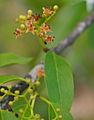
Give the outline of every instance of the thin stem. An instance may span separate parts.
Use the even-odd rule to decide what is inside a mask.
[[[51,106],[55,114],[55,118],[52,120],[56,120],[58,118],[57,113],[54,107],[50,101],[45,98],[41,96],[39,96],[39,98],[50,106]]]
[[[56,11],[54,11],[52,15],[45,19],[43,23],[39,26],[38,25],[38,30],[36,31],[37,37],[39,35],[40,27],[41,26],[45,23],[47,22],[55,15]],[[41,45],[44,51],[45,52],[49,51],[49,50],[44,43],[43,39],[41,38],[39,38],[40,45]]]
[[[45,24],[47,22],[55,15],[56,11],[54,11],[52,15],[47,18],[44,22]]]
[[[40,45],[42,46],[44,52],[47,52],[49,50],[44,43],[42,38],[39,38]]]
[[[28,104],[27,104],[24,111],[22,117],[21,115],[21,120],[23,120],[23,119],[25,116],[24,115],[28,107]]]
[[[94,23],[94,12],[90,12],[92,13],[90,15],[86,17],[86,19],[80,22],[79,23],[69,35],[63,40],[61,40],[61,41],[55,48],[51,49],[58,54],[62,54],[63,51],[76,42],[77,38],[89,27]]]
[[[44,52],[47,52],[49,50],[44,43],[43,39],[38,37],[39,41],[40,44],[43,49]],[[42,24],[38,27],[38,30],[36,31],[36,35],[39,36],[40,27]]]
[[[36,99],[36,96],[35,96],[32,101],[31,108],[33,113],[32,113],[34,116],[34,112],[33,111]]]

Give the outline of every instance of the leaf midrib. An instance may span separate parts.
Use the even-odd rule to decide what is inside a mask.
[[[59,83],[58,79],[59,81],[58,69],[55,56],[54,53],[52,53],[54,62],[55,64],[55,70],[56,68],[55,72],[56,70],[56,76],[57,82],[59,85]],[[60,87],[58,87],[60,99],[60,104],[62,109],[63,104],[62,106],[62,104],[60,90],[61,92]]]

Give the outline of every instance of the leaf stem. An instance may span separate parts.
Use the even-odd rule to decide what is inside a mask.
[[[45,97],[39,96],[39,98],[50,106],[51,106],[55,114],[55,118],[52,120],[56,120],[58,118],[57,113],[52,103],[47,99]]]

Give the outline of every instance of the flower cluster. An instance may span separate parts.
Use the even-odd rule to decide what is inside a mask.
[[[17,38],[23,34],[23,33],[27,33],[29,32],[33,34],[33,35],[37,35],[41,40],[42,38],[42,41],[46,44],[52,42],[54,39],[55,38],[51,35],[49,35],[49,32],[51,32],[51,29],[47,22],[48,22],[49,19],[55,14],[57,9],[58,9],[58,7],[56,4],[53,8],[43,7],[43,10],[42,15],[37,14],[33,14],[32,10],[28,10],[27,13],[27,15],[20,15],[18,19],[16,20],[19,24],[20,22],[20,27],[17,28],[14,33],[16,37]]]
[[[34,68],[31,72],[32,72],[31,77],[26,76],[26,78],[23,78],[23,80],[12,87],[13,86],[0,86],[0,97],[1,105],[2,103],[1,109],[10,111],[11,112],[19,119],[30,120],[46,120],[40,115],[42,114],[38,113],[36,115],[35,109],[34,109],[37,104],[37,102],[36,102],[38,99],[42,101],[43,102],[44,102],[49,106],[47,107],[51,107],[51,109],[52,109],[54,113],[53,120],[62,120],[63,117],[61,113],[61,110],[58,106],[57,108],[53,106],[53,104],[46,98],[40,95],[38,87],[39,86],[41,85],[41,77],[44,77],[45,75],[44,67],[42,63],[40,66],[40,64],[35,67]],[[33,79],[32,73],[33,74],[36,73],[35,82]],[[23,104],[19,105],[19,101],[21,103],[22,101],[22,104],[24,100],[24,106]],[[27,116],[27,110],[29,111]],[[25,89],[23,88],[26,87]],[[15,108],[16,106],[16,110]],[[24,111],[25,109],[26,111]],[[22,89],[24,90],[21,90]]]
[[[43,7],[43,16],[47,17],[51,15],[51,13],[52,15],[54,11],[53,10],[53,9],[47,7]]]
[[[47,34],[50,32],[51,32],[50,26],[46,23],[43,23],[40,27],[39,37],[43,39],[45,44],[52,42],[54,39],[54,37],[50,35]]]
[[[19,24],[20,22],[20,27],[16,29],[14,33],[16,37],[17,38],[23,34],[23,33],[27,33],[30,32],[34,35],[36,32],[36,26],[38,22],[38,21],[40,18],[40,16],[36,14],[37,15],[33,15],[32,10],[28,10],[27,13],[26,17],[25,15],[20,15],[18,19],[16,20]]]
[[[8,102],[7,100],[8,110],[10,110],[10,107],[8,106],[12,106],[14,102],[16,102],[18,100],[20,92],[19,90],[15,90],[13,93],[10,86],[9,87],[5,86],[0,86],[0,97],[1,101],[5,96],[11,95],[11,101]],[[2,107],[2,109],[3,109],[3,108]]]

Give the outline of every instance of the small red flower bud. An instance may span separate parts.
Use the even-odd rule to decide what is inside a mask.
[[[32,15],[35,21],[37,21],[42,17],[40,15],[34,14],[36,15]]]
[[[48,35],[46,35],[44,41],[45,39],[45,42],[49,43],[53,41],[54,40],[54,36]]]
[[[46,17],[50,16],[53,12],[53,10],[47,7],[43,7],[43,16]]]
[[[14,33],[16,37],[17,38],[22,35],[22,30],[18,28],[17,28]]]
[[[26,25],[27,29],[26,32],[30,32],[34,35],[35,34],[35,30],[36,30],[35,26],[34,26],[32,21],[27,21]]]
[[[50,26],[46,23],[42,23],[44,24],[40,27],[41,31],[42,32],[46,33],[51,31]]]

